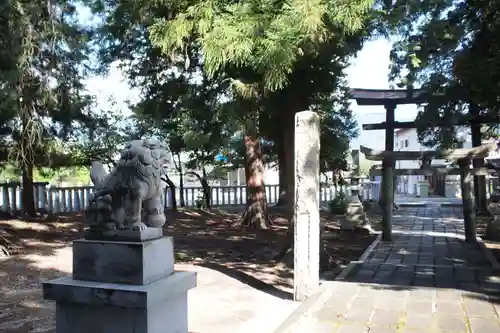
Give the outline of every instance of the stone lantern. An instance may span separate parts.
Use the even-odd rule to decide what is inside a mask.
[[[359,198],[360,186],[360,181],[361,177],[356,174],[351,174],[350,179],[350,194],[346,200],[346,212],[344,217],[341,223],[341,229],[346,230],[352,230],[356,228],[363,228],[371,230],[370,222],[367,218],[363,208],[363,205]]]
[[[486,234],[489,239],[496,240],[500,239],[500,187],[496,187],[490,197],[490,202],[488,205],[488,211],[490,215],[490,220],[487,225]]]

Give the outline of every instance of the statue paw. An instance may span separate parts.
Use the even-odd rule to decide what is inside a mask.
[[[146,224],[148,227],[159,228],[163,227],[163,226],[166,222],[166,218],[164,214],[162,213],[160,214],[152,214],[147,216],[146,220]]]
[[[108,223],[103,223],[103,225],[105,229],[106,230],[113,231],[117,229],[117,225],[115,223],[111,222],[106,222]]]
[[[131,230],[138,231],[143,231],[147,229],[147,225],[142,222],[136,222],[132,224]]]

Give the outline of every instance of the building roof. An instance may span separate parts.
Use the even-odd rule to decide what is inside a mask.
[[[416,130],[413,128],[402,128],[404,129],[399,129],[395,130],[395,136],[398,136],[404,134],[404,133],[412,130]]]

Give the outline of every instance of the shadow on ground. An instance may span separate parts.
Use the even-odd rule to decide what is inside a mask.
[[[273,286],[290,287],[293,271],[289,264],[283,264],[272,260],[282,247],[288,223],[280,209],[270,208],[270,216],[274,223],[270,230],[255,230],[243,229],[235,226],[243,209],[235,206],[232,210],[201,210],[181,209],[177,212],[169,211],[167,217],[166,234],[174,236],[177,261],[211,266],[248,284],[260,285],[260,283],[251,283],[253,278]],[[82,237],[84,228],[81,215],[67,216],[43,217],[27,221],[14,217],[0,221],[0,233],[4,245],[12,255],[18,255],[34,253],[49,256],[56,250],[71,245],[72,240]],[[375,236],[340,231],[335,217],[324,214],[322,218],[328,240],[324,245],[331,257],[332,268],[337,271],[352,260],[356,260],[373,240]]]
[[[169,211],[167,215],[168,223],[165,228],[166,234],[174,236],[175,249],[177,262],[204,266],[240,281],[253,288],[283,299],[291,299],[291,284],[294,270],[288,265],[271,260],[282,247],[288,223],[279,209],[270,208],[270,216],[275,225],[270,229],[261,231],[241,229],[235,226],[243,209],[235,207],[230,210],[199,210],[181,209],[177,212]],[[42,282],[71,273],[71,253],[68,248],[73,240],[83,236],[84,227],[81,215],[60,215],[26,220],[16,217],[4,216],[0,223],[0,244],[8,250],[10,257],[0,257],[0,332],[18,333],[25,332],[53,332],[55,325],[53,317],[54,311],[53,304],[42,299],[41,287]],[[371,243],[375,236],[340,231],[335,216],[322,215],[328,239],[325,245],[330,256],[335,270],[333,276],[345,265],[352,260],[356,260]]]
[[[368,257],[366,262],[356,264],[345,279],[345,282],[361,283],[370,286],[374,289],[395,290],[402,291],[433,287],[438,289],[452,289],[465,291],[464,298],[488,299],[495,304],[500,304],[500,270],[494,269],[479,243],[475,244],[466,243],[462,238],[453,238],[449,236],[439,236],[440,228],[447,231],[448,225],[457,226],[457,218],[443,217],[434,219],[429,235],[423,234],[410,234],[404,221],[398,226],[407,231],[404,235],[395,233],[392,245],[380,243],[372,254]],[[500,262],[500,242],[485,240],[485,244],[495,259]],[[478,233],[481,237],[485,229],[486,219],[477,219]],[[420,220],[425,221],[426,217],[419,216],[405,215],[406,220],[416,217]],[[423,245],[429,248],[422,251]]]
[[[177,260],[183,262],[187,262],[217,270],[255,288],[286,299],[291,297],[290,291],[292,287],[293,271],[291,259],[280,262],[272,260],[280,251],[284,243],[288,222],[280,209],[269,208],[270,218],[273,222],[273,226],[268,230],[243,229],[234,225],[239,218],[242,211],[213,210],[181,210],[175,214],[175,222],[169,225],[166,229],[174,238]],[[325,213],[321,217],[325,227],[324,235],[325,237],[324,246],[329,256],[328,276],[333,279],[350,261],[357,260],[368,246],[373,242],[375,236],[340,230],[338,218]]]

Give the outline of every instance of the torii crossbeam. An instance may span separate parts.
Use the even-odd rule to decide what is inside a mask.
[[[477,147],[466,149],[445,150],[427,151],[383,151],[371,149],[364,146],[360,146],[360,151],[365,155],[368,160],[381,161],[390,156],[393,160],[417,160],[440,159],[444,159],[457,160],[466,158],[468,159],[481,158],[485,158],[493,151],[497,149],[497,143],[489,143]]]
[[[422,172],[431,172],[432,168],[430,166],[432,159],[443,159],[456,160],[459,165],[459,169],[464,215],[464,224],[466,241],[472,243],[477,241],[475,218],[474,199],[472,195],[472,175],[475,173],[479,174],[486,171],[487,172],[486,168],[478,168],[475,170],[470,168],[471,160],[479,158],[486,158],[491,152],[500,148],[498,143],[488,143],[480,146],[467,149],[444,150],[428,151],[380,151],[361,146],[360,151],[370,160],[388,160],[392,161],[401,160],[422,160]]]

